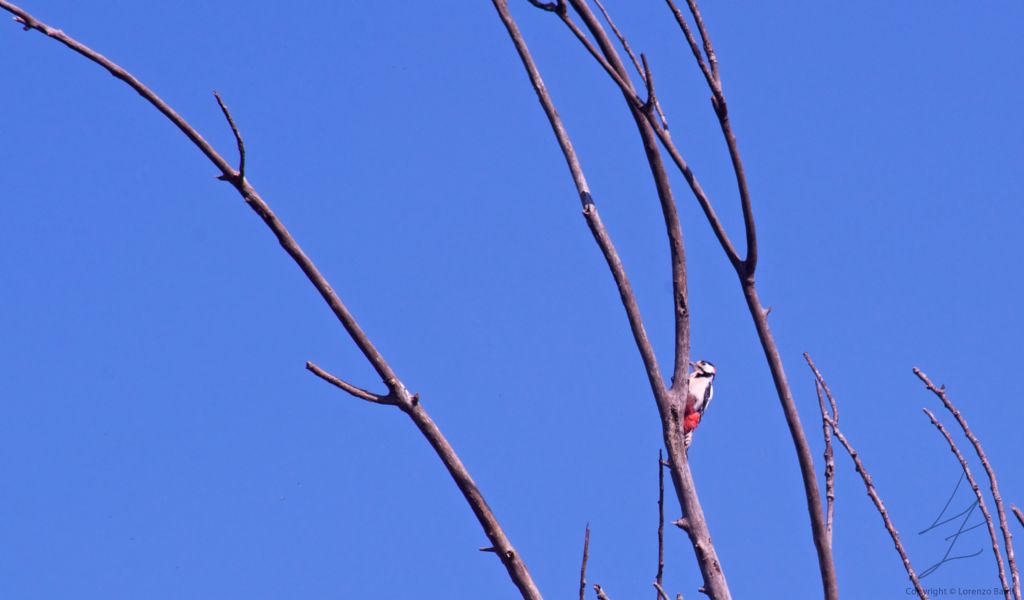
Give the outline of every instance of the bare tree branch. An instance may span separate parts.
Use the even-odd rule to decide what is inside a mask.
[[[602,221],[573,145],[564,126],[519,29],[507,8],[507,0],[493,0],[494,5],[513,42],[535,90],[565,158],[582,204],[584,217],[611,271],[620,295],[636,345],[643,361],[652,390],[656,392],[664,387],[663,381],[654,351],[645,330],[637,301],[619,255]]]
[[[816,391],[821,414],[825,449],[824,453],[826,494],[826,530],[830,548],[833,540],[834,507],[835,499],[834,476],[835,466],[830,421],[839,424],[838,407],[827,384],[813,362],[809,354],[805,352],[803,355],[814,375]],[[822,394],[823,389],[831,407],[832,418],[828,418],[828,412]]]
[[[637,125],[660,199],[670,244],[676,316],[676,349],[672,385],[668,394],[654,393],[661,417],[665,446],[668,450],[674,487],[689,525],[687,533],[694,548],[709,596],[716,599],[732,598],[699,502],[684,448],[680,443],[682,437],[681,420],[686,391],[690,348],[685,255],[677,211],[661,158],[655,133],[659,128],[652,111],[635,106],[637,97],[631,86],[622,92]],[[618,76],[617,80],[624,85],[626,69],[613,44],[585,0],[568,0],[597,42],[606,61]]]
[[[626,38],[618,28],[608,12],[600,0],[595,0],[595,3],[601,12],[603,17],[610,27],[626,53],[638,74],[646,85],[648,83],[648,75],[641,66],[634,53],[630,47]],[[653,103],[654,107],[658,114],[662,127],[667,130],[669,128],[666,117],[658,100],[649,95],[648,98],[648,103]]]
[[[1022,527],[1024,527],[1024,513],[1015,505],[1011,506],[1012,511],[1018,520]]]
[[[748,246],[746,259],[742,261],[734,248],[705,192],[672,140],[668,130],[648,115],[651,127],[681,172],[697,199],[719,241],[734,267],[741,273],[741,277],[753,277],[757,259],[756,230],[744,171],[735,138],[731,131],[724,97],[719,84],[715,84],[717,92],[713,97],[713,104],[726,138],[741,194],[741,207],[743,211]],[[636,94],[623,71],[615,67],[613,58],[606,50],[603,56],[568,16],[560,13],[562,20],[609,76],[619,87],[633,108],[640,109],[644,103]],[[587,22],[587,14],[592,15],[584,0],[572,2],[573,7]],[[600,40],[603,30],[599,35],[586,23]]]
[[[901,540],[875,487],[872,479],[860,459],[859,455],[835,423],[829,419],[829,423],[835,436],[846,450],[855,464],[856,470],[861,476],[870,497],[883,520],[884,524],[892,539],[895,547],[912,582],[919,597],[923,600],[927,600],[928,596],[922,587],[902,544]]]
[[[713,105],[727,144],[738,186],[746,236],[746,258],[739,263],[736,254],[723,230],[714,217],[714,213],[692,175],[684,174],[702,207],[725,252],[736,269],[747,304],[767,360],[798,458],[819,565],[825,598],[829,600],[837,600],[839,592],[831,546],[810,449],[783,366],[779,350],[767,320],[768,312],[762,305],[756,289],[754,276],[758,259],[756,227],[746,176],[735,135],[733,134],[713,48],[697,6],[696,0],[687,0],[698,27],[711,68],[712,77],[709,82],[713,95]],[[672,156],[682,171],[685,164],[680,156]],[[668,137],[667,132],[661,138],[664,144]]]
[[[938,387],[934,385],[924,372],[915,367],[913,371],[929,390],[939,398],[945,407],[954,417],[973,446],[989,478],[991,491],[996,507],[1004,540],[1008,563],[1010,568],[1013,585],[1014,596],[1017,600],[1021,600],[1020,576],[1015,560],[1011,533],[1009,529],[1003,503],[994,471],[990,464],[978,438],[974,435],[963,416],[953,403],[949,399],[945,390],[945,386]]]
[[[650,136],[651,127],[639,108],[631,104],[630,108],[638,125],[662,204],[672,252],[674,298],[676,302],[676,362],[673,380],[672,390],[666,388],[641,320],[634,295],[617,254],[601,222],[571,141],[558,114],[525,42],[508,8],[506,0],[492,1],[513,42],[563,153],[584,207],[584,215],[613,274],[658,407],[675,490],[683,512],[691,523],[687,531],[706,585],[716,599],[725,600],[731,597],[698,499],[682,442],[683,393],[685,389],[689,350],[689,314],[686,302],[685,256],[683,252],[681,229],[657,148],[657,141]],[[620,79],[625,70],[613,47],[588,8],[584,19],[605,50],[617,61],[611,69]],[[624,92],[629,103],[636,92]],[[573,8],[579,10],[579,3],[574,1]],[[571,23],[566,16],[562,20]]]
[[[820,383],[816,382],[816,391],[823,422],[823,431],[825,448],[824,452],[825,470],[826,498],[827,507],[826,512],[826,529],[829,545],[832,545],[835,494],[834,487],[834,459],[831,438],[831,420],[828,415]]]
[[[920,582],[903,547],[901,540],[875,487],[872,479],[860,459],[859,455],[838,427],[838,423],[833,417],[829,417],[819,391],[819,403],[823,418],[827,423],[833,434],[840,442],[850,456],[854,463],[857,471],[861,476],[868,493],[880,515],[908,574],[921,600],[927,600],[927,594],[921,586]],[[833,408],[833,414],[837,414],[837,404],[834,400],[824,378],[806,352],[804,356],[816,379],[816,386],[826,391]]]
[[[585,600],[586,584],[586,572],[589,553],[590,530],[589,523],[586,526],[584,544],[580,572],[579,600]]]
[[[711,43],[710,38],[704,25],[703,20],[697,6],[696,0],[686,0],[697,25],[704,47],[705,52],[708,58],[715,81],[720,81],[720,76],[718,70],[718,62]]]
[[[767,320],[768,312],[763,306],[756,289],[754,276],[758,259],[756,227],[746,177],[737,142],[729,121],[726,101],[723,93],[714,51],[695,0],[687,0],[698,27],[712,68],[708,82],[713,94],[713,104],[726,140],[737,182],[743,214],[747,248],[746,257],[741,263],[736,253],[701,188],[674,146],[669,146],[670,139],[667,132],[659,132],[659,136],[690,185],[724,250],[737,272],[745,298],[767,360],[798,458],[819,565],[825,598],[831,600],[838,600],[838,586],[831,546],[810,449],[783,366],[779,350]]]
[[[743,260],[739,257],[707,195],[680,152],[675,145],[667,128],[660,127],[658,122],[649,119],[655,133],[690,187],[728,258],[739,273],[743,267]],[[642,110],[645,102],[637,96],[631,85],[593,45],[585,35],[568,16],[560,13],[562,20],[574,35],[617,85],[635,109]]]
[[[672,0],[666,0],[667,4],[679,25],[699,67],[710,87],[715,85],[716,78],[706,62],[699,46],[684,15]]]
[[[696,0],[687,0],[690,11],[693,16],[703,43],[704,52],[707,56],[710,67],[704,62],[692,33],[681,14],[671,0],[667,0],[705,77],[712,94],[712,104],[719,121],[721,130],[726,141],[736,180],[741,202],[746,237],[747,253],[743,264],[746,275],[752,277],[758,260],[756,222],[753,213],[746,175],[737,141],[728,116],[728,110],[714,49],[700,13]]]
[[[107,70],[110,74],[124,82],[151,104],[180,130],[221,172],[221,179],[230,183],[273,233],[282,247],[296,263],[321,295],[341,324],[388,388],[388,399],[408,415],[439,456],[476,516],[513,582],[525,599],[538,600],[542,598],[525,565],[511,544],[459,457],[424,409],[417,396],[410,393],[359,325],[322,274],[266,203],[241,174],[242,160],[238,172],[183,118],[150,89],[119,65],[59,30],[46,25],[19,7],[5,0],[0,0],[0,8],[14,15],[15,20],[28,30],[33,28]],[[244,156],[244,147],[232,117],[218,97],[218,101],[235,134],[240,153]],[[364,399],[373,394],[334,378],[344,390]]]
[[[237,178],[244,181],[245,175],[246,152],[243,138],[228,108],[218,92],[214,91],[215,98],[229,124],[235,138],[239,156],[239,165],[237,171]]]
[[[664,464],[662,451],[659,447],[658,474],[659,484],[658,507],[658,528],[657,532],[658,554],[655,584],[659,589],[659,593],[664,593],[660,588],[663,581],[664,569],[664,524],[665,520],[664,511]]]
[[[627,40],[615,24],[610,15],[600,0],[595,0],[595,3],[598,7],[603,17],[610,27],[626,53],[629,57],[635,69],[642,80],[646,81],[644,72],[634,53],[630,47]]]
[[[314,363],[306,361],[306,369],[327,382],[358,398],[368,401],[381,404],[397,404],[393,400],[388,397],[378,395],[348,383],[322,369]]]
[[[596,58],[603,56],[603,63],[620,85],[626,103],[635,122],[658,195],[669,243],[673,289],[675,325],[675,357],[671,386],[675,396],[682,395],[687,383],[689,364],[690,338],[688,298],[685,253],[682,230],[669,178],[662,159],[655,130],[660,128],[651,110],[644,110],[644,103],[637,104],[639,99],[628,79],[627,70],[616,49],[595,15],[584,0],[569,0],[569,4],[580,17],[600,48],[600,54],[567,16],[562,19],[574,32]]]
[[[978,505],[982,513],[989,532],[993,552],[1000,580],[1006,600],[1010,600],[1012,596],[1010,586],[1007,580],[1003,561],[999,547],[999,543],[992,518],[980,489],[973,475],[965,458],[944,426],[929,409],[923,408],[924,412],[939,431],[943,435],[960,464],[975,494]]]
[[[668,131],[660,126],[652,112],[643,110],[644,105],[624,76],[625,72],[612,45],[584,0],[570,0],[570,4],[581,17],[602,48],[603,56],[565,14],[561,19],[619,87],[634,113],[645,115],[652,130],[681,172],[693,192],[722,248],[737,274],[752,318],[768,363],[798,459],[825,596],[826,600],[837,600],[838,587],[831,547],[828,541],[825,519],[812,456],[775,340],[767,320],[768,311],[761,302],[756,289],[754,275],[758,257],[754,218],[739,150],[728,119],[725,100],[718,83],[713,89],[719,91],[713,103],[725,136],[739,187],[747,242],[747,254],[745,259],[740,258],[700,183],[673,142]],[[680,376],[680,348],[686,348],[685,356],[689,356],[689,333],[687,327],[684,340],[677,325],[677,341],[676,366],[672,389],[679,391],[686,383]],[[688,314],[688,305],[677,302],[677,322]],[[685,265],[682,265],[682,294],[676,294],[677,301],[685,301]],[[704,31],[703,37],[710,49],[710,41]],[[703,28],[703,21],[699,19],[699,27]]]
[[[671,600],[667,594],[659,581],[655,581],[652,585],[656,588],[658,600]]]

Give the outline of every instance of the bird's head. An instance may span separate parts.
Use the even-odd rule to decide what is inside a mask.
[[[713,378],[716,373],[716,368],[712,363],[702,360],[690,363],[694,370],[693,375],[695,377],[706,377]]]

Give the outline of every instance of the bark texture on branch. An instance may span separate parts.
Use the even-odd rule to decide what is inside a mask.
[[[689,351],[689,314],[686,297],[686,277],[681,226],[653,131],[647,117],[635,103],[635,94],[629,86],[622,92],[641,135],[644,149],[658,193],[669,239],[676,315],[676,351],[672,387],[666,385],[644,326],[636,298],[616,249],[603,223],[574,147],[516,22],[509,10],[506,0],[491,0],[518,54],[563,154],[583,207],[584,217],[610,270],[617,288],[661,418],[664,444],[668,453],[670,473],[680,506],[690,525],[686,530],[694,550],[709,596],[716,600],[729,600],[731,595],[698,498],[683,443],[682,419]],[[592,53],[602,59],[619,80],[627,75],[624,65],[618,58],[613,45],[585,3],[571,0],[572,9],[583,13],[587,28],[599,37],[600,51],[591,46]],[[568,19],[566,2],[560,2],[539,7],[559,15],[568,24],[575,25]],[[614,66],[605,59],[603,52],[614,59]],[[577,36],[586,36],[576,27]]]
[[[220,96],[216,95],[217,101],[234,134],[240,155],[238,169],[234,168],[183,118],[150,89],[123,68],[91,48],[40,21],[21,8],[5,0],[0,0],[0,8],[14,15],[15,20],[26,30],[37,30],[107,70],[112,75],[125,83],[152,105],[183,133],[220,171],[219,179],[229,183],[272,232],[281,246],[303,272],[319,293],[347,333],[376,372],[387,389],[387,394],[378,395],[348,383],[307,362],[307,368],[320,377],[358,398],[377,403],[395,405],[411,419],[441,460],[472,510],[513,582],[526,600],[540,600],[542,596],[533,581],[528,570],[459,457],[420,403],[418,396],[410,393],[328,282],[291,234],[245,177],[245,147],[234,119]]]
[[[979,440],[970,428],[965,418],[948,397],[944,386],[935,386],[924,372],[915,367],[912,371],[940,401],[955,419],[974,448],[979,459],[989,479],[990,488],[997,511],[1012,579],[1014,598],[1021,600],[1021,590],[1020,577],[1015,558],[1012,535],[1010,531],[1002,498],[994,471]]]
[[[805,358],[816,379],[815,383],[819,391],[819,406],[822,418],[827,424],[833,435],[847,452],[854,463],[857,472],[861,477],[866,488],[868,494],[880,515],[884,525],[891,538],[918,596],[923,600],[927,600],[928,596],[921,584],[902,543],[901,539],[875,486],[872,478],[861,460],[860,456],[838,426],[838,422],[836,418],[837,406],[824,378],[814,364],[809,355],[805,353]],[[833,411],[829,416],[825,403],[820,397],[820,389],[828,389],[828,395]]]
[[[1007,580],[1003,561],[999,547],[998,539],[992,519],[983,495],[972,473],[966,460],[953,439],[944,426],[929,409],[925,408],[923,411],[949,444],[951,452],[955,455],[974,493],[988,530],[998,574],[1004,593],[1004,597],[1008,600],[1012,599],[1010,585]]]
[[[801,474],[825,598],[831,600],[838,599],[838,587],[829,534],[810,448],[767,316],[769,311],[761,303],[755,283],[755,272],[758,261],[757,233],[750,192],[737,141],[731,123],[713,46],[695,0],[687,1],[701,39],[700,46],[681,12],[669,2],[712,92],[712,105],[727,145],[737,183],[743,217],[746,253],[743,258],[736,250],[708,197],[653,108],[658,105],[651,71],[644,54],[644,80],[647,87],[647,100],[641,99],[630,82],[622,61],[585,0],[567,0],[596,41],[596,46],[571,19],[564,0],[548,8],[558,16],[621,91],[633,116],[643,115],[648,127],[638,124],[662,203],[671,241],[674,233],[656,167],[661,158],[650,145],[650,133],[657,138],[681,173],[693,192],[725,254],[735,270],[767,362],[795,449]],[[682,285],[677,287],[676,301],[677,331],[676,365],[671,391],[678,393],[686,387],[685,377],[679,377],[681,356],[689,357],[689,327],[678,327],[679,320],[688,322],[690,312],[685,294],[685,260],[679,270],[673,272],[682,276]],[[625,37],[616,28],[616,33],[625,46]],[[670,422],[663,416],[663,424]]]

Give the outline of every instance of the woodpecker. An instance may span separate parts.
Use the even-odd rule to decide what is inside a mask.
[[[690,375],[688,383],[688,391],[684,411],[684,422],[683,426],[684,436],[684,447],[688,448],[692,440],[693,431],[697,428],[705,411],[712,400],[713,394],[713,382],[716,372],[714,365],[709,362],[701,360],[691,364],[694,370]]]

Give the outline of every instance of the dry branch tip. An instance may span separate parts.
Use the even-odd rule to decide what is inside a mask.
[[[213,93],[218,104],[230,127],[234,136],[238,150],[239,156],[239,165],[236,172],[229,175],[221,175],[218,179],[227,181],[231,181],[236,184],[241,184],[245,177],[246,150],[243,139],[230,111],[218,92],[214,91]]]
[[[653,584],[658,593],[659,600],[671,600],[667,594],[661,585],[656,581]]]
[[[325,381],[339,388],[353,396],[373,403],[390,405],[395,403],[390,396],[381,396],[349,383],[326,371],[311,361],[307,361],[305,367],[308,370]]]

